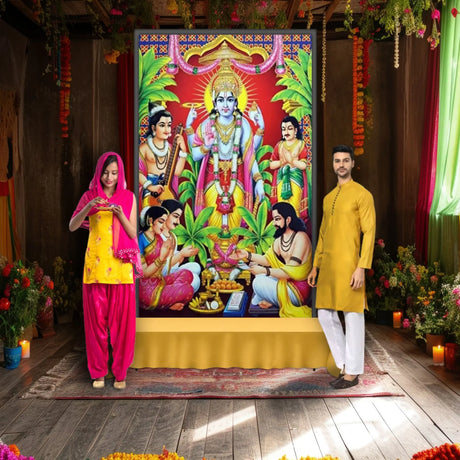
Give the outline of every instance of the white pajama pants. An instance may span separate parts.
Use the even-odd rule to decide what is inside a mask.
[[[364,373],[364,352],[365,326],[364,313],[348,312],[344,312],[345,324],[345,332],[344,330],[337,311],[328,309],[318,309],[318,318],[323,330],[333,357],[338,368],[345,371],[348,375],[359,375]]]

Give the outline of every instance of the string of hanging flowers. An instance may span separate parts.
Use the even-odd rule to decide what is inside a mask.
[[[327,36],[326,23],[327,25],[326,17],[326,13],[324,13],[322,23],[322,60],[321,83],[321,101],[324,103],[326,100],[326,74],[327,56],[326,58],[327,50]]]
[[[363,55],[363,38],[354,33],[353,38],[353,85],[352,116],[353,144],[356,155],[362,155],[364,152],[364,100]]]
[[[370,65],[369,48],[372,42],[372,39],[365,39],[359,35],[359,28],[352,29],[353,47],[353,68],[352,119],[353,143],[356,155],[360,155],[364,153],[364,143],[367,131],[371,130],[373,125],[372,116],[372,99],[368,87],[370,79],[369,67]]]
[[[60,49],[60,64],[57,84],[60,86],[59,97],[60,95],[59,110],[59,119],[61,126],[61,138],[69,138],[69,132],[68,117],[70,113],[70,90],[72,78],[71,77],[71,55],[70,40],[67,35],[61,36]]]

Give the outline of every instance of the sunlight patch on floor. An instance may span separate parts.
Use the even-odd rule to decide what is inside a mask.
[[[222,431],[224,431],[232,427],[245,422],[256,417],[255,407],[251,405],[251,406],[234,413],[235,414],[229,414],[214,421],[208,423],[208,425],[205,425],[196,429],[193,437],[193,441],[196,442],[206,438],[208,433],[214,435]]]

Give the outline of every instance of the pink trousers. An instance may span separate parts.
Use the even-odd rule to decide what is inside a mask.
[[[83,284],[83,304],[86,347],[88,367],[91,378],[95,379],[106,376],[108,372],[109,348],[109,335],[112,348],[113,363],[111,369],[116,381],[125,381],[127,371],[133,360],[134,352],[136,321],[136,297],[134,284]]]

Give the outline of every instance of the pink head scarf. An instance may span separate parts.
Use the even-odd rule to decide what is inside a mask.
[[[114,152],[105,152],[98,160],[95,172],[89,186],[89,190],[84,193],[79,202],[72,216],[73,217],[81,211],[86,205],[90,201],[98,196],[106,199],[112,204],[120,205],[125,215],[129,220],[133,204],[134,195],[127,187],[123,162],[120,156]],[[118,218],[114,214],[113,219],[113,246],[114,256],[126,263],[133,263],[135,270],[135,278],[142,277],[142,267],[140,259],[140,253],[137,239],[130,238],[125,231]],[[118,179],[115,192],[110,199],[106,195],[100,180],[104,171],[104,164],[109,156],[115,156],[118,167]],[[84,228],[89,228],[89,223],[86,219],[81,226]],[[99,211],[93,208],[88,212],[88,216],[96,213]]]

